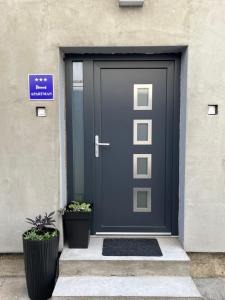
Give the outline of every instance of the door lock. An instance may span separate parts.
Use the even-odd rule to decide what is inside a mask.
[[[108,143],[103,143],[99,142],[99,136],[97,135],[95,135],[95,157],[98,158],[99,156],[99,147],[102,146],[110,146],[110,143],[106,142]]]

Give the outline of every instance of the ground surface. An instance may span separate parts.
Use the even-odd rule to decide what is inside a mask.
[[[195,283],[199,290],[201,294],[204,298],[206,300],[225,300],[225,278],[204,278],[201,279],[197,278],[199,279],[194,279]]]
[[[6,278],[1,277],[0,280],[0,299],[3,300],[27,300],[29,299],[27,295],[26,286],[25,280],[24,277],[4,277]],[[225,278],[209,278],[199,279],[199,278],[194,280],[201,293],[205,300],[225,300]]]

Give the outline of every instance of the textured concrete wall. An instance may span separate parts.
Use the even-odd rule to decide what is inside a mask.
[[[191,276],[195,278],[221,277],[225,277],[225,253],[187,253],[191,260],[191,267],[190,265]],[[4,254],[0,256],[0,277],[18,277],[25,276],[24,265],[24,261],[23,254]],[[71,274],[74,274],[74,265],[65,264],[67,273],[71,271]],[[181,270],[185,265],[180,265],[180,271],[178,267],[178,273],[179,272],[184,275],[185,269]],[[91,272],[95,273],[96,269],[92,268]],[[127,272],[127,268],[123,268],[125,269],[121,271]],[[87,272],[83,268],[82,272]],[[177,268],[178,264],[174,266],[176,266]],[[104,273],[104,270],[101,271]],[[112,270],[109,271],[112,272]]]
[[[191,260],[191,276],[196,278],[219,277],[225,277],[225,253],[188,253],[189,256]]]
[[[224,233],[225,221],[225,141],[224,137],[225,127],[224,117],[225,105],[224,97],[225,93],[224,49],[225,45],[225,0],[145,0],[144,8],[138,9],[119,8],[116,0],[0,0],[0,91],[0,127],[1,131],[0,160],[0,252],[13,252],[21,250],[21,234],[27,227],[24,221],[25,216],[31,217],[40,212],[55,210],[60,206],[61,183],[60,173],[62,169],[60,165],[59,96],[59,47],[73,46],[149,46],[188,45],[188,54],[186,135],[184,211],[184,247],[190,251],[225,251],[225,237]],[[48,118],[35,118],[35,104],[28,101],[27,80],[27,73],[54,73],[56,101],[46,103]],[[211,118],[207,114],[207,103],[219,103],[219,115]]]

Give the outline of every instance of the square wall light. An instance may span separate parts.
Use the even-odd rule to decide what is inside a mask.
[[[218,105],[213,104],[209,104],[208,107],[208,115],[217,115],[218,113]]]
[[[46,107],[42,107],[44,106],[40,107],[36,107],[36,116],[39,117],[46,117],[47,115],[46,111]]]
[[[142,7],[144,3],[144,0],[119,0],[119,6],[122,7]]]

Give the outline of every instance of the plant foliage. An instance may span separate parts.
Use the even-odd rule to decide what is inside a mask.
[[[38,241],[44,240],[48,240],[58,235],[58,230],[51,228],[56,226],[54,225],[55,221],[53,218],[54,212],[49,213],[51,214],[44,213],[46,214],[42,217],[41,215],[36,216],[34,219],[28,218],[26,218],[27,222],[28,223],[32,225],[31,229],[25,232],[23,236],[25,240],[40,240]]]
[[[32,228],[32,229],[24,233],[24,239],[27,240],[37,240],[41,241],[44,240],[49,240],[58,235],[58,231],[57,230],[42,232],[38,231],[34,228]]]
[[[91,203],[85,202],[76,201],[72,201],[72,202],[68,204],[66,211],[79,212],[83,212],[90,213],[92,210]]]
[[[46,212],[43,218],[41,215],[36,216],[35,219],[27,218],[26,219],[29,224],[33,225],[32,229],[33,228],[37,230],[36,231],[42,232],[43,231],[50,226],[54,226],[55,228],[54,222],[55,224],[55,220],[53,218],[54,212],[52,212],[48,215]]]

